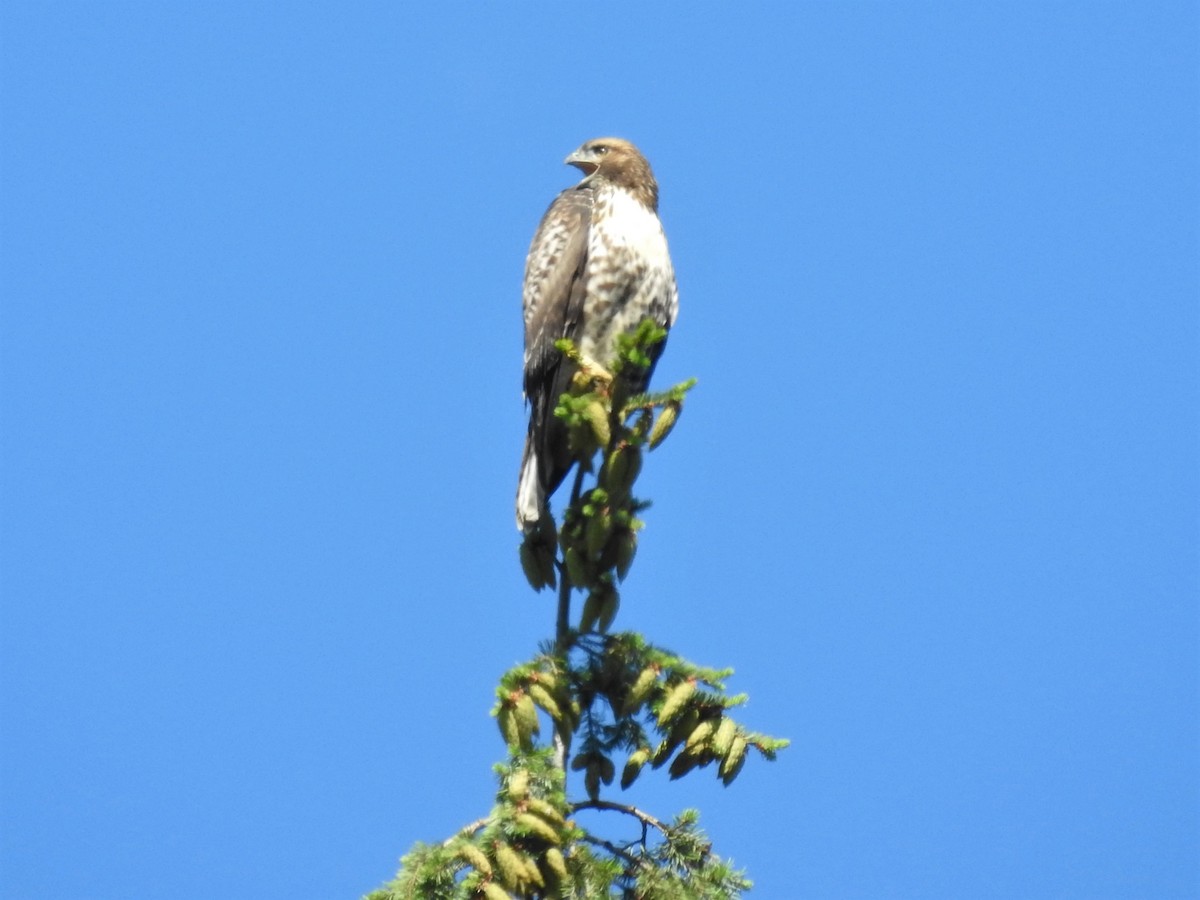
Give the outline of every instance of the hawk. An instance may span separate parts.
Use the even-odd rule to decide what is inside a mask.
[[[565,163],[579,168],[585,176],[578,184],[559,193],[537,227],[526,261],[523,296],[525,334],[524,393],[530,415],[516,498],[516,523],[523,532],[535,528],[546,509],[547,499],[563,481],[572,464],[564,424],[553,415],[559,396],[568,388],[575,366],[553,346],[561,338],[570,338],[583,356],[604,366],[615,356],[617,335],[634,330],[646,316],[668,330],[676,318],[678,302],[677,286],[665,236],[658,214],[658,187],[648,161],[632,143],[615,137],[590,140],[566,158]],[[666,343],[656,346],[654,360]]]

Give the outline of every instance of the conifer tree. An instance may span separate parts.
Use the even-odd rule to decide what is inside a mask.
[[[710,768],[725,785],[733,783],[752,749],[769,760],[789,742],[746,729],[731,713],[748,698],[726,693],[724,682],[733,672],[700,667],[632,632],[613,632],[623,582],[636,556],[642,513],[650,506],[632,493],[646,454],[662,443],[675,425],[694,379],[660,393],[629,395],[628,385],[651,366],[650,351],[666,334],[648,320],[635,333],[620,340],[618,355],[607,370],[580,356],[568,340],[558,348],[577,363],[578,372],[554,413],[566,423],[577,468],[569,502],[558,524],[546,515],[520,545],[520,562],[533,589],[557,592],[556,633],[532,659],[505,672],[500,681],[493,710],[508,758],[495,767],[499,788],[491,811],[440,843],[417,843],[403,859],[397,877],[364,900],[463,900],[640,898],[644,900],[723,900],[739,897],[751,882],[712,851],[692,809],[667,820],[613,798],[615,782],[624,791],[647,771],[665,768],[672,780]],[[622,843],[577,823],[576,812],[592,809],[635,824],[640,838]],[[584,599],[577,622],[572,619],[572,599]],[[582,787],[583,797],[568,786],[568,776]]]

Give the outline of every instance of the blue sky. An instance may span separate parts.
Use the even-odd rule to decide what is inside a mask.
[[[585,139],[611,133],[634,139],[654,163],[681,291],[681,315],[657,377],[700,379],[674,437],[650,459],[640,486],[655,501],[618,622],[705,664],[735,666],[749,725],[794,740],[776,765],[752,764],[728,791],[704,777],[640,783],[628,798],[661,815],[697,805],[718,849],[749,869],[759,898],[1179,898],[1200,896],[1198,260],[1200,19],[1195,3],[640,5],[496,4],[16,3],[0,9],[0,891],[5,898],[353,898],[386,880],[413,841],[438,839],[488,810],[501,745],[488,711],[496,678],[552,631],[552,601],[529,593],[518,566],[511,510],[522,434],[520,284],[524,253],[544,206],[577,175],[560,160]]]

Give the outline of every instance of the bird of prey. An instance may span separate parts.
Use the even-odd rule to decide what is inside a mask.
[[[525,532],[535,528],[546,511],[547,501],[572,466],[564,424],[553,415],[558,398],[568,387],[576,366],[554,346],[557,339],[570,338],[584,357],[606,366],[615,355],[617,335],[634,330],[647,316],[668,330],[676,318],[678,302],[676,281],[664,232],[658,216],[658,186],[647,160],[633,144],[620,138],[601,138],[588,141],[564,160],[584,173],[582,181],[558,194],[539,224],[526,259],[523,296],[525,334],[524,391],[530,414],[516,501],[517,527]],[[657,345],[655,359],[666,342]]]

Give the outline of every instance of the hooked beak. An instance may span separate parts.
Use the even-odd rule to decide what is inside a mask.
[[[589,152],[581,147],[566,157],[563,163],[579,168],[586,175],[590,175],[598,170],[599,166],[594,153]]]

